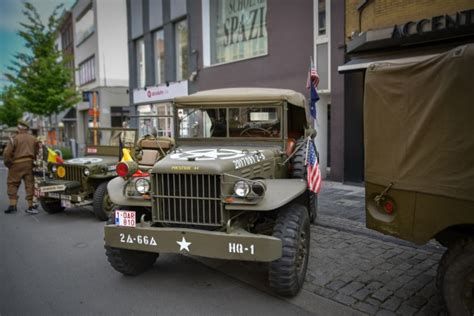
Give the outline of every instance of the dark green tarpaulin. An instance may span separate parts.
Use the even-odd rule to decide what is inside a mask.
[[[464,199],[474,201],[474,43],[456,48],[440,55],[421,62],[401,64],[380,63],[372,65],[367,69],[365,78],[364,123],[365,158],[365,176],[367,182],[383,185],[393,183],[395,188]]]

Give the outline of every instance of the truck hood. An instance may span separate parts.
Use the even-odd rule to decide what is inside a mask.
[[[206,174],[220,174],[234,171],[266,161],[272,161],[280,152],[279,147],[271,147],[261,148],[241,146],[209,146],[205,147],[201,146],[185,146],[177,148],[171,152],[163,159],[156,164],[152,170],[153,173],[183,173]]]
[[[113,165],[118,163],[118,157],[116,156],[84,156],[86,157],[75,158],[66,160],[63,164],[70,165],[78,165],[90,167],[90,166],[99,165]]]

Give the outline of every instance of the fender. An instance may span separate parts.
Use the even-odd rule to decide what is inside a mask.
[[[108,182],[107,188],[109,195],[110,199],[114,204],[122,206],[134,206],[151,207],[151,200],[147,200],[138,198],[132,198],[126,197],[124,193],[124,189],[126,182],[122,177],[116,177]]]
[[[307,188],[307,181],[300,179],[268,179],[264,180],[267,190],[266,188],[265,196],[258,203],[253,205],[245,204],[228,204],[224,207],[228,210],[264,211],[271,211],[281,207],[303,194]]]

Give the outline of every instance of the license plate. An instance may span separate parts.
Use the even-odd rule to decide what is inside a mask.
[[[46,186],[40,187],[40,192],[46,193],[47,192],[63,191],[67,188],[66,187],[65,185],[53,185],[49,186]]]
[[[134,227],[136,227],[136,214],[134,211],[116,210],[115,213],[115,224],[119,226]]]
[[[72,203],[68,200],[61,200],[61,206],[66,208],[70,208],[72,207]]]
[[[61,195],[58,193],[48,193],[47,196],[53,198],[60,199]]]

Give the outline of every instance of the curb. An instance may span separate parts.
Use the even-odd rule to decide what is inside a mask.
[[[332,216],[326,215],[318,215],[316,222],[316,226],[320,226],[328,228],[364,236],[383,241],[393,243],[398,245],[412,248],[425,250],[442,254],[445,252],[446,248],[442,246],[434,240],[431,241],[425,245],[417,245],[413,243],[387,235],[385,235],[379,232],[366,228],[364,224],[359,222],[354,221]]]

